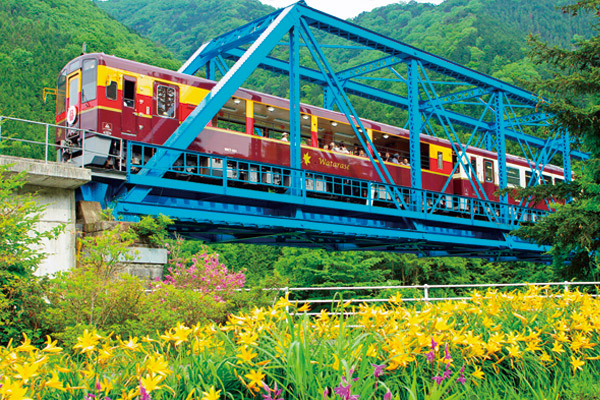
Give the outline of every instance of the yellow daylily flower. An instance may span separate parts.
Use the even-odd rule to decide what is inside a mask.
[[[124,349],[125,350],[129,350],[135,352],[140,351],[141,349],[141,345],[142,344],[138,343],[138,338],[133,338],[129,337],[129,339],[127,342],[123,342],[120,338],[118,340],[120,344],[120,347]]]
[[[482,371],[480,367],[476,366],[475,365],[475,369],[473,373],[472,371],[472,376],[478,379],[483,380],[485,375],[483,371]]]
[[[164,378],[164,376],[163,375],[153,374],[148,374],[144,377],[140,377],[140,385],[149,393],[150,393],[155,390],[161,388],[160,384]]]
[[[182,343],[186,341],[187,341],[188,336],[192,333],[192,329],[182,324],[179,324],[175,329],[173,333],[173,338],[175,341],[175,346],[177,346]]]
[[[240,364],[244,362],[250,364],[255,357],[259,355],[251,350],[253,349],[246,347],[241,347],[238,349],[240,353],[235,356],[240,359],[236,363]]]
[[[22,386],[21,382],[18,381],[12,382],[6,377],[0,388],[0,398],[3,400],[31,400],[31,397],[26,397],[27,393],[27,389]]]
[[[296,312],[306,312],[310,311],[310,304],[308,303],[304,303],[301,307],[297,308]]]
[[[574,373],[577,369],[582,370],[582,366],[585,365],[585,361],[582,361],[581,358],[576,358],[575,356],[571,356],[571,365]]]
[[[202,396],[201,400],[217,400],[220,398],[220,394],[221,390],[215,390],[214,386],[211,386],[208,392],[203,392],[203,398]]]
[[[149,373],[154,374],[165,376],[173,372],[168,368],[168,361],[164,360],[164,355],[160,354],[149,355],[145,366]]]
[[[38,369],[40,365],[37,363],[24,363],[22,364],[18,364],[13,367],[16,373],[14,377],[21,380],[25,383],[29,381],[33,377],[38,375]]]
[[[65,387],[64,387],[62,382],[60,381],[56,372],[52,372],[52,376],[51,379],[45,382],[44,383],[45,386],[50,388],[57,389],[62,391],[66,391]]]
[[[552,348],[552,351],[556,353],[565,353],[565,351],[561,343],[557,341],[555,341]]]
[[[21,345],[15,348],[15,351],[22,352],[31,353],[37,350],[35,347],[31,345],[31,340],[27,337],[26,333],[23,332],[24,339],[21,343]]]
[[[82,336],[78,338],[78,342],[72,347],[75,349],[80,349],[81,353],[87,353],[93,351],[101,338],[103,338],[94,331],[90,332],[86,329],[85,329]]]
[[[57,344],[57,340],[52,341],[50,336],[46,335],[46,347],[42,350],[43,352],[52,353],[58,353],[62,351],[63,350],[61,347],[57,347],[56,344]]]
[[[257,392],[260,391],[265,374],[263,373],[259,370],[252,370],[248,373],[243,376],[249,379],[247,386],[250,390],[253,390]]]

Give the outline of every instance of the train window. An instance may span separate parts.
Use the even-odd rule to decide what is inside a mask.
[[[551,177],[547,175],[543,174],[542,176],[543,180],[546,185],[552,185],[552,177]]]
[[[110,82],[106,87],[106,98],[110,100],[116,100],[117,98],[117,82],[115,81],[110,81]]]
[[[220,110],[217,115],[216,126],[220,128],[240,132],[247,132],[246,122],[247,123],[246,117],[247,105],[245,100],[237,98],[231,98]],[[255,127],[253,132],[259,136],[262,136],[262,132],[259,128]]]
[[[530,171],[526,171],[525,174],[525,183],[526,187],[533,186],[534,186],[537,184],[537,180],[536,179],[532,179],[532,172]]]
[[[68,101],[68,106],[77,105],[78,101],[79,87],[79,77],[76,75],[69,78]]]
[[[176,92],[175,88],[163,85],[157,85],[157,115],[170,118],[175,118],[176,102]]]
[[[437,154],[438,168],[439,170],[443,170],[443,154],[442,152],[438,152]]]
[[[57,108],[56,110],[57,116],[65,111],[66,87],[66,71],[63,70],[58,79],[57,86]]]
[[[124,81],[123,98],[124,104],[126,107],[130,107],[131,108],[135,106],[135,81],[125,80]]]
[[[429,157],[430,151],[430,145],[427,143],[421,143],[420,147],[421,149],[421,169],[428,170],[430,170],[431,166],[430,165],[430,155]]]
[[[67,66],[67,74],[70,74],[75,71],[81,68],[81,60],[77,60],[72,62]]]
[[[477,160],[475,157],[471,157],[470,162],[473,172],[473,177],[477,179]]]
[[[494,182],[494,174],[493,165],[492,161],[486,160],[484,160],[484,168],[485,178],[485,182]]]
[[[95,100],[97,96],[96,94],[97,90],[97,61],[94,59],[88,59],[83,61],[82,68],[81,98],[82,103],[90,101]]]
[[[516,186],[520,186],[520,173],[519,169],[515,168],[507,167],[507,183],[510,185]]]

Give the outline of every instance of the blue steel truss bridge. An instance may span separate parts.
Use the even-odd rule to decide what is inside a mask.
[[[114,203],[116,213],[126,219],[163,214],[175,219],[178,233],[211,242],[228,242],[327,248],[333,250],[362,250],[408,252],[426,256],[480,257],[495,260],[548,261],[547,248],[520,240],[508,234],[521,224],[536,222],[548,212],[525,199],[515,205],[506,195],[491,199],[475,176],[476,168],[469,155],[472,149],[483,149],[497,154],[497,187],[510,188],[507,152],[522,158],[528,167],[526,184],[548,184],[543,175],[550,164],[562,168],[564,180],[571,180],[572,160],[584,160],[588,157],[568,133],[552,126],[552,117],[539,107],[540,99],[530,92],[445,59],[308,7],[302,0],[202,44],[177,72],[192,75],[202,72],[216,84],[162,146],[122,139],[119,154],[122,171],[111,173],[96,171],[94,181],[82,189],[80,199]],[[259,69],[283,76],[289,99],[289,166],[188,150],[192,144],[250,76]],[[355,142],[360,144],[376,173],[371,181],[302,169],[301,126],[301,85],[321,91],[324,108],[342,113],[351,127]],[[395,182],[369,134],[357,110],[366,103],[376,104],[402,120],[409,133],[410,185]],[[454,155],[453,170],[440,192],[423,189],[421,134],[447,139]],[[476,195],[463,196],[450,191],[453,177],[462,172]],[[148,153],[150,157],[135,157],[131,155]],[[360,53],[360,63],[351,62]]]

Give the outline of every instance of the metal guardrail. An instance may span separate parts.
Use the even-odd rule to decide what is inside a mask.
[[[387,290],[392,291],[411,291],[418,290],[422,293],[421,297],[400,298],[402,302],[425,302],[448,301],[463,301],[471,299],[471,297],[462,296],[444,297],[431,297],[431,291],[437,289],[464,289],[468,290],[498,288],[504,288],[512,289],[527,288],[532,286],[541,287],[562,287],[563,291],[568,291],[572,288],[577,287],[586,287],[594,289],[596,292],[589,295],[593,297],[599,297],[598,290],[600,286],[600,282],[573,282],[565,281],[563,282],[530,283],[494,284],[469,284],[447,285],[427,285],[429,284],[406,286],[357,286],[335,287],[293,287],[266,289],[281,292],[289,299],[291,303],[314,305],[334,305],[345,302],[350,302],[355,304],[368,303],[389,303],[389,298],[357,298],[343,299],[337,295],[343,291],[356,291],[360,290],[381,291]],[[290,299],[294,292],[321,292],[325,291],[336,292],[332,298],[324,299]],[[318,315],[321,313],[315,312],[307,312],[308,315]],[[344,312],[343,315],[351,315],[355,312]]]
[[[35,146],[43,147],[43,157],[27,157],[35,159],[42,160],[47,163],[52,161],[63,162],[60,160],[56,160],[56,154],[58,150],[66,150],[72,152],[76,152],[81,151],[81,156],[83,160],[85,155],[94,154],[101,155],[101,153],[96,152],[88,146],[86,148],[86,139],[92,137],[102,137],[119,140],[120,144],[120,154],[112,156],[120,161],[119,162],[121,172],[125,170],[125,155],[123,151],[123,139],[117,138],[87,129],[76,128],[16,118],[12,117],[0,116],[0,153],[11,152],[11,147],[3,150],[2,143],[9,146],[13,143],[22,143]],[[5,132],[9,129],[5,126],[6,122],[12,122],[25,124],[42,129],[40,136],[44,135],[45,141],[40,141],[17,138]],[[67,129],[74,132],[84,133],[81,146],[69,145],[61,145],[55,143],[55,134],[50,132],[51,129]],[[84,166],[76,163],[66,162],[68,164],[83,168]],[[18,156],[23,157],[23,155]]]

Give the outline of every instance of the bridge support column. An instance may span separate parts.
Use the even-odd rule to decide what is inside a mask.
[[[289,73],[290,113],[289,119],[290,121],[290,165],[294,170],[292,171],[291,190],[294,195],[299,195],[301,190],[301,175],[299,171],[301,167],[301,142],[300,119],[300,86],[299,67],[300,63],[299,58],[299,27],[295,25],[289,30],[289,61],[290,69]]]
[[[499,92],[494,93],[495,117],[495,126],[496,144],[498,167],[498,174],[499,180],[498,184],[500,190],[507,188],[507,177],[506,154],[505,127],[504,112],[503,93]],[[505,194],[500,196],[500,201],[502,203],[502,218],[507,222],[508,216],[508,196]]]
[[[409,114],[409,128],[410,164],[411,188],[420,190],[413,191],[412,196],[412,204],[416,207],[416,211],[422,211],[422,202],[420,189],[422,189],[421,170],[421,160],[420,137],[422,126],[422,120],[419,108],[418,66],[417,60],[411,59],[408,64],[407,69],[407,80],[409,104],[408,110]]]
[[[27,183],[23,188],[23,192],[36,192],[38,196],[38,203],[47,207],[42,215],[38,227],[39,231],[47,231],[57,226],[64,224],[66,228],[64,232],[56,239],[44,242],[43,247],[39,250],[46,255],[45,259],[39,264],[36,275],[48,275],[75,267],[76,214],[75,203],[75,189],[91,180],[91,174],[90,170],[58,163],[33,160],[7,156],[0,156],[0,165],[10,165],[9,171],[13,173],[27,171]]]

